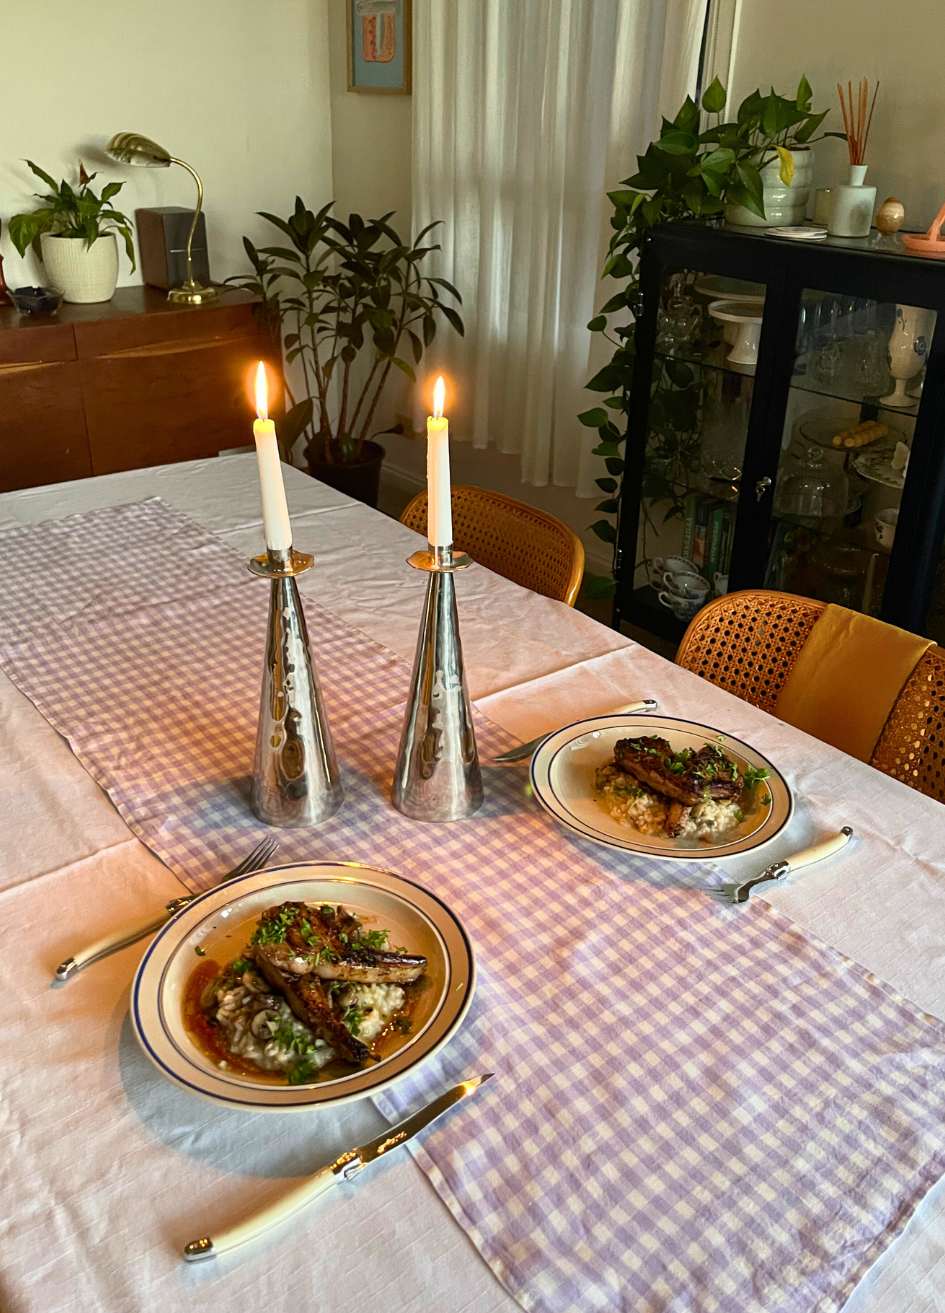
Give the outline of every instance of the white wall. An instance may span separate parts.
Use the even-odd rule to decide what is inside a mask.
[[[864,76],[881,82],[868,150],[869,181],[878,187],[878,201],[895,194],[906,205],[908,228],[926,228],[945,197],[945,144],[942,127],[945,116],[945,79],[942,75],[942,58],[945,47],[945,10],[939,0],[913,0],[898,6],[874,0],[744,0],[740,5],[733,64],[733,89],[738,100],[757,85],[791,91],[805,72],[815,91],[815,108],[834,110],[826,126],[839,131],[842,127],[836,89],[837,81],[858,80]],[[818,185],[844,181],[848,161],[843,142],[824,142],[817,147]]]
[[[261,237],[274,231],[254,216],[258,209],[287,213],[298,190],[315,207],[331,195],[331,153],[327,0],[280,0],[274,5],[251,0],[105,0],[77,6],[74,0],[38,0],[6,7],[4,14],[4,109],[0,117],[0,213],[4,220],[3,252],[10,286],[41,280],[41,268],[30,253],[25,268],[5,233],[9,216],[29,207],[33,179],[21,160],[27,156],[56,176],[73,179],[78,156],[102,173],[95,186],[113,178],[129,179],[113,203],[132,217],[136,206],[194,205],[194,187],[182,169],[137,169],[100,161],[101,148],[112,134],[123,129],[144,133],[192,164],[204,178],[212,275],[217,279],[244,269],[241,235]],[[141,282],[121,254],[120,284]]]

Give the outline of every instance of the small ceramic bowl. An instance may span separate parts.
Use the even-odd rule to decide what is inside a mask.
[[[17,310],[22,314],[54,314],[58,309],[62,301],[62,293],[54,289],[43,287],[22,287],[10,291],[9,294]]]

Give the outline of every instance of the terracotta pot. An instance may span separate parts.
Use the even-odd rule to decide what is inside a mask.
[[[333,488],[373,508],[377,508],[381,467],[386,453],[384,448],[378,443],[368,440],[363,444],[361,460],[352,463],[326,462],[313,458],[311,444],[306,454],[309,471],[313,476]]]

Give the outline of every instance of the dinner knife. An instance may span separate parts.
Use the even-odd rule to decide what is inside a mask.
[[[496,756],[492,759],[495,764],[517,763],[531,758],[539,745],[556,730],[546,732],[527,742]],[[611,712],[602,714],[625,714],[641,712],[653,712],[657,710],[658,703],[653,699],[646,698],[638,700],[616,708]]]
[[[853,836],[852,826],[844,826],[839,832],[781,860],[770,865],[758,875],[742,882],[722,886],[717,892],[729,901],[738,904],[747,902],[752,889],[764,883],[781,881],[794,871],[824,859],[843,849]]]
[[[192,1262],[216,1257],[249,1241],[293,1215],[311,1201],[342,1180],[349,1180],[390,1151],[406,1143],[468,1095],[474,1092],[494,1074],[490,1072],[459,1083],[404,1121],[390,1128],[369,1143],[343,1152],[334,1162],[324,1167],[269,1205],[214,1236],[207,1235],[187,1243],[182,1250],[184,1259]]]

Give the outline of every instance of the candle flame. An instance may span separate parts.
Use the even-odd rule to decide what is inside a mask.
[[[435,381],[433,392],[433,418],[439,419],[443,417],[445,401],[445,380],[441,374]]]
[[[268,383],[266,370],[264,362],[260,360],[257,366],[255,377],[255,402],[258,419],[263,420],[268,420]]]

